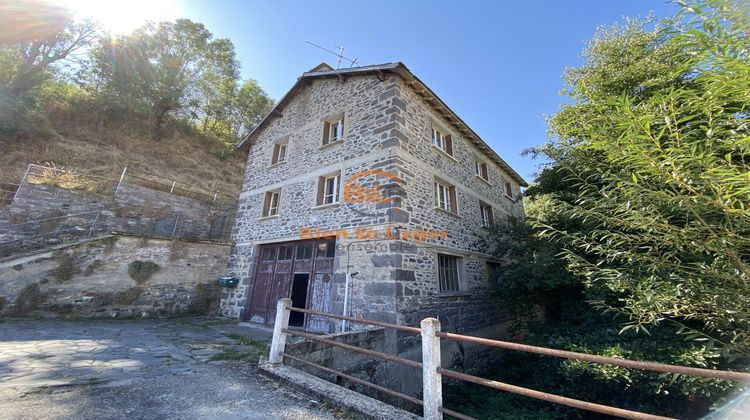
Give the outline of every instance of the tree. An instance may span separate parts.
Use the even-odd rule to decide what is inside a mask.
[[[750,358],[750,92],[750,43],[744,15],[736,15],[731,3],[711,0],[683,5],[681,26],[669,25],[647,30],[641,23],[602,33],[588,45],[586,65],[565,73],[572,102],[550,120],[550,132],[557,140],[539,149],[577,190],[573,201],[554,199],[556,219],[537,222],[547,236],[560,240],[569,271],[583,278],[587,296],[596,307],[625,317],[625,328],[645,333],[656,328],[671,329],[705,345],[708,366]],[[555,220],[575,220],[580,228],[570,230]]]
[[[250,79],[238,87],[236,82],[219,84],[215,85],[218,89],[207,101],[202,114],[201,128],[204,132],[213,134],[233,144],[245,137],[261,120],[272,108],[274,104],[273,100],[260,88],[255,80]]]
[[[97,35],[98,28],[96,24],[90,21],[76,22],[65,9],[42,2],[25,0],[24,5],[28,7],[22,12],[12,12],[10,7],[2,7],[8,9],[7,13],[3,12],[1,25],[9,32],[7,36],[3,36],[5,42],[0,47],[0,83],[5,93],[18,97],[26,95],[54,75],[55,66],[64,61],[74,61],[79,58],[77,54],[90,45]],[[23,9],[16,7],[12,10]]]
[[[131,34],[116,38],[106,37],[101,39],[98,46],[92,54],[92,85],[105,96],[112,97],[120,96],[132,104],[133,109],[140,106],[146,109],[152,121],[152,137],[159,140],[165,121],[171,116],[180,116],[190,119],[200,119],[206,105],[222,91],[227,84],[231,85],[238,77],[239,67],[231,41],[224,39],[214,39],[212,34],[201,24],[185,19],[179,19],[175,22],[148,23]]]

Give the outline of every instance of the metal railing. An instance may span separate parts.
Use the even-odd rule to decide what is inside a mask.
[[[441,332],[439,319],[431,318],[423,319],[420,328],[362,319],[292,307],[291,299],[280,299],[278,303],[269,360],[272,365],[281,364],[286,359],[327,372],[361,385],[420,406],[426,419],[442,419],[443,414],[462,419],[474,418],[443,407],[442,398],[442,376],[558,404],[608,415],[631,419],[665,420],[671,418],[588,402],[522,387],[442,368],[440,353],[440,340],[445,339],[465,342],[511,350],[635,369],[727,380],[750,382],[750,373],[696,368],[630,360],[554,349],[451,333]],[[419,399],[292,355],[285,352],[286,339],[288,335],[326,344],[346,350],[422,370],[423,388],[423,399]],[[422,335],[422,363],[393,355],[346,344],[305,332],[288,329],[289,319],[291,311],[367,325],[397,330],[402,332]]]

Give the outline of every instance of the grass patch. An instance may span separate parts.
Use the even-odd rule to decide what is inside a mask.
[[[239,361],[253,364],[257,364],[261,356],[264,356],[268,354],[269,348],[267,344],[265,343],[248,337],[232,333],[234,334],[227,334],[228,337],[234,340],[236,345],[242,348],[228,348],[219,353],[215,354],[210,357],[210,361]]]
[[[227,334],[227,338],[228,337],[234,340],[236,344],[248,346],[254,346],[262,349],[267,352],[268,348],[266,343],[257,340],[238,334],[233,333],[231,334]]]
[[[256,351],[240,351],[232,349],[228,349],[215,354],[210,357],[210,361],[240,361],[255,364],[257,364],[259,360],[263,353]]]

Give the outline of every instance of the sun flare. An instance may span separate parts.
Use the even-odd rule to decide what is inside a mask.
[[[54,2],[68,8],[79,18],[89,17],[101,23],[104,29],[114,34],[121,34],[129,32],[149,21],[174,20],[180,16],[180,9],[174,0],[137,0],[119,1],[97,0],[54,0]]]

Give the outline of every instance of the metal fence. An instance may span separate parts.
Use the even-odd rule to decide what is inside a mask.
[[[120,173],[119,178],[110,178],[53,167],[33,164],[28,164],[22,179],[19,185],[13,184],[0,183],[0,193],[6,190],[12,192],[12,200],[18,196],[18,192],[26,183],[56,186],[64,189],[81,190],[94,193],[117,196],[122,183],[127,183],[144,187],[150,189],[200,201],[210,203],[230,205],[236,201],[233,197],[214,190],[206,189],[196,185],[183,182],[148,172],[126,167]]]
[[[422,407],[424,418],[429,420],[442,419],[443,414],[462,419],[474,418],[443,407],[442,376],[550,402],[608,415],[631,419],[665,420],[671,418],[588,402],[513,385],[447,369],[441,368],[441,339],[466,342],[510,350],[642,370],[736,381],[750,382],[750,373],[696,368],[638,361],[573,352],[444,332],[440,332],[440,321],[434,318],[427,318],[422,321],[420,328],[361,319],[291,307],[291,299],[281,299],[278,303],[269,360],[269,364],[279,364],[288,359],[341,377],[356,383],[415,404]],[[291,335],[341,348],[347,350],[421,370],[423,381],[423,398],[419,399],[346,374],[342,372],[285,353],[286,335]],[[311,334],[289,329],[289,317],[291,311],[396,330],[405,333],[421,335],[422,343],[422,362],[415,361],[384,353],[349,345]]]

